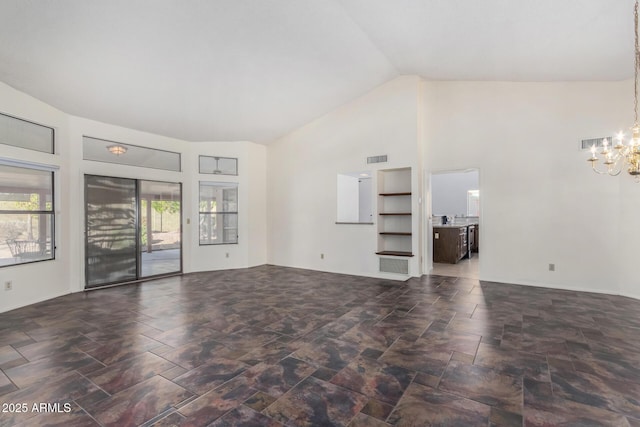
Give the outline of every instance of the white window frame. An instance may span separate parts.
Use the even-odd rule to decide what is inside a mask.
[[[198,237],[200,246],[238,244],[239,240],[239,192],[238,188],[239,186],[237,182],[219,182],[199,181],[198,212]],[[224,190],[233,188],[236,192],[235,197],[236,210],[227,210],[223,207],[215,212],[209,212],[201,210],[201,205],[203,201],[201,188],[204,186],[209,187],[218,187]],[[204,225],[202,219],[204,214],[210,218],[216,216],[216,228],[219,229],[219,225],[218,218],[222,218],[222,225],[223,241],[219,242],[211,242],[211,237],[205,240],[202,239]],[[224,224],[226,214],[230,218],[235,215],[235,227],[226,228]],[[229,232],[233,233],[235,229],[234,241],[227,241],[225,233]],[[208,221],[209,228],[207,233],[211,235],[211,220]]]
[[[12,159],[4,159],[0,158],[0,166],[5,166],[27,170],[50,172],[51,176],[51,208],[43,210],[15,210],[0,209],[0,224],[3,223],[2,219],[3,215],[50,215],[50,233],[49,231],[50,242],[43,248],[41,242],[37,245],[32,242],[22,240],[10,239],[0,242],[1,245],[9,245],[14,261],[13,263],[0,266],[0,268],[10,267],[38,262],[51,261],[55,260],[56,244],[55,209],[56,201],[55,186],[56,172],[58,168],[54,166],[28,162]],[[48,253],[50,257],[38,257]]]

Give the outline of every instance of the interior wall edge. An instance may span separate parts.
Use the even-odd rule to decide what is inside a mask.
[[[577,286],[569,286],[562,284],[552,284],[548,283],[515,279],[497,278],[489,278],[483,277],[479,279],[480,285],[484,282],[488,282],[500,284],[535,287],[565,291],[569,291],[601,294],[613,296],[624,296],[640,300],[640,294],[635,296],[628,294],[618,292],[617,287],[614,289],[609,289],[593,288]]]
[[[362,277],[377,279],[388,280],[399,282],[405,282],[412,278],[418,278],[422,276],[411,276],[389,273],[364,272],[342,271],[334,269],[320,269],[307,266],[300,266],[288,264],[280,264],[276,262],[270,262],[265,265],[270,265],[279,267],[300,269],[301,270],[305,270],[343,275]]]
[[[69,290],[69,291],[60,292],[55,294],[53,294],[43,297],[39,297],[29,301],[22,301],[18,304],[13,304],[3,308],[0,308],[0,314],[10,312],[10,311],[26,307],[43,302],[64,296],[79,292],[83,292],[85,290],[79,291],[73,291]]]

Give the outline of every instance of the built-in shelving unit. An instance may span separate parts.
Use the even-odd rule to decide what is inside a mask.
[[[376,252],[376,254],[381,255],[395,256],[408,257],[413,257],[413,255],[411,252],[399,251],[378,251],[380,252]]]
[[[381,193],[378,195],[383,196],[409,196],[413,193],[409,192],[396,192],[394,193]]]
[[[413,257],[412,248],[412,207],[411,172],[410,168],[382,170],[378,172],[378,213],[380,217],[378,224],[378,250],[375,254],[398,257]]]

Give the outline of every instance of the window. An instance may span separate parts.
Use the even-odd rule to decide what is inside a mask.
[[[172,171],[181,172],[181,157],[180,153],[150,148],[116,142],[85,136],[83,138],[83,159],[88,160],[134,166]]]
[[[199,156],[199,173],[204,174],[234,175],[238,175],[238,162],[236,158],[217,157],[205,156]]]
[[[54,129],[41,125],[13,117],[4,114],[0,114],[0,143],[31,150],[39,151],[47,153],[54,153]]]
[[[336,223],[359,224],[373,224],[373,198],[372,175],[371,171],[360,171],[362,172],[337,173],[337,218]]]
[[[479,207],[479,190],[468,190],[467,195],[467,216],[472,217],[478,217],[480,212]]]
[[[238,242],[238,189],[236,183],[204,182],[200,182],[199,199],[199,236],[200,245],[225,244],[234,244]]]
[[[52,171],[5,165],[0,164],[0,266],[5,266],[54,259],[54,217],[53,194],[53,175]]]

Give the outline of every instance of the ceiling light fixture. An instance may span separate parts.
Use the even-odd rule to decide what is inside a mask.
[[[219,162],[220,158],[218,157],[212,157],[215,159],[216,165],[215,169],[213,170],[213,174],[222,174],[222,172],[219,168]]]
[[[109,152],[117,156],[126,153],[128,149],[124,146],[119,144],[115,144],[106,147]]]
[[[591,156],[587,161],[591,163],[593,170],[597,173],[618,176],[625,167],[629,174],[635,177],[636,182],[640,182],[640,126],[638,123],[638,77],[640,54],[638,35],[638,0],[636,0],[634,8],[635,55],[634,82],[634,124],[631,128],[632,136],[626,145],[624,141],[624,134],[620,131],[617,136],[615,145],[609,146],[609,141],[605,138],[602,143],[604,147],[600,153],[596,153],[596,146],[592,144],[591,151]],[[604,169],[599,169],[596,164],[601,158],[603,161]]]

